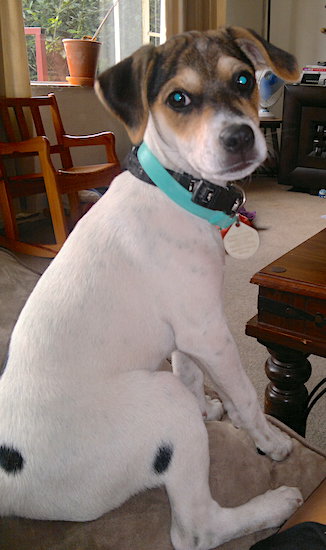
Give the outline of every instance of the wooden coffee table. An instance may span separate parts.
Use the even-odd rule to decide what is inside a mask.
[[[270,356],[265,365],[266,373],[270,381],[265,392],[265,412],[281,420],[300,434],[305,435],[307,413],[309,409],[308,394],[305,384],[311,373],[311,366],[307,358],[311,354],[326,357],[326,229],[320,232],[261,270],[252,277],[251,282],[259,285],[258,314],[246,324],[246,334],[254,337],[268,349]]]

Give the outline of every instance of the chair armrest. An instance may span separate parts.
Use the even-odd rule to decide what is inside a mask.
[[[62,135],[62,145],[65,147],[87,146],[104,145],[106,148],[108,162],[113,163],[120,165],[119,160],[116,154],[115,149],[115,135],[111,132],[101,132],[96,134],[76,136],[70,135]]]
[[[0,142],[0,154],[5,155],[13,155],[16,153],[24,154],[22,153],[43,153],[50,149],[49,140],[44,136],[38,136],[30,139],[18,142]]]

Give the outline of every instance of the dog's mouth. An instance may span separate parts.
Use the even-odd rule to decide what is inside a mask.
[[[231,165],[227,166],[222,170],[220,171],[220,175],[222,176],[230,174],[247,172],[248,174],[252,172],[256,168],[258,164],[257,160],[251,160],[241,161]]]

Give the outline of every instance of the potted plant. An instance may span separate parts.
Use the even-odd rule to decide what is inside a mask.
[[[93,35],[98,27],[98,22],[94,14],[98,13],[99,5],[104,4],[103,0],[22,0],[24,23],[24,27],[41,27],[45,46],[48,69],[48,80],[53,81],[60,81],[65,80],[67,73],[68,75],[66,57],[62,40],[64,38],[80,38],[85,35]],[[28,45],[28,58],[31,80],[38,80],[36,57],[36,49],[35,38],[32,36],[26,36]],[[112,0],[105,0],[107,5],[106,11],[109,5],[112,5]]]
[[[65,77],[70,84],[85,86],[93,86],[95,77],[98,59],[101,46],[101,42],[97,42],[97,37],[103,25],[116,5],[118,4],[119,0],[116,0],[107,12],[93,36],[85,36],[81,39],[73,38],[67,38],[62,41],[65,49],[68,68],[70,76]]]
[[[71,84],[86,86],[93,86],[101,43],[86,36],[81,39],[63,39],[67,62],[70,76],[66,76],[66,80]]]

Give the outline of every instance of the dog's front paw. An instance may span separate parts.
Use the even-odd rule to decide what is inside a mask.
[[[291,453],[293,446],[292,439],[288,435],[272,424],[268,424],[268,429],[267,433],[262,435],[259,442],[257,440],[257,447],[258,451],[262,454],[266,454],[272,459],[276,461],[282,461]]]
[[[268,523],[270,527],[278,527],[292,515],[303,502],[303,498],[299,489],[295,487],[282,486],[274,490],[268,491],[265,495],[266,499],[268,499],[268,505],[270,509],[270,515]]]
[[[205,411],[203,414],[204,420],[210,421],[213,420],[221,420],[224,414],[224,410],[223,405],[219,399],[214,399],[207,395],[205,395],[206,401]]]

